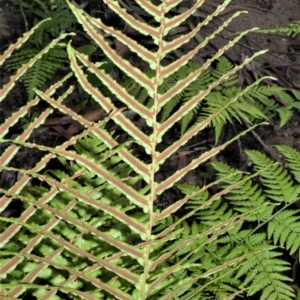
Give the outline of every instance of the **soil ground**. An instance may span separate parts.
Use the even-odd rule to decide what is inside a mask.
[[[248,10],[248,13],[237,18],[230,26],[233,32],[240,32],[252,28],[257,27],[261,29],[270,29],[278,27],[286,27],[291,23],[295,21],[299,21],[300,15],[300,0],[287,0],[283,1],[275,0],[239,0],[234,2],[244,10]],[[271,35],[272,34],[267,35],[258,33],[251,33],[245,37],[245,43],[241,43],[239,51],[248,51],[249,54],[263,49],[269,49],[269,52],[259,59],[260,62],[265,63],[269,63],[275,66],[292,65],[300,65],[300,53],[292,49],[291,45],[295,45],[300,43],[300,36],[296,37],[295,39],[287,38],[285,34]]]
[[[16,40],[25,30],[24,21],[21,10],[9,1],[5,0],[0,0],[0,54],[6,49],[8,45],[16,41]]]

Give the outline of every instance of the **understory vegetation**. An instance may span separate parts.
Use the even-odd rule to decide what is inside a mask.
[[[214,299],[293,300],[300,295],[295,285],[300,257],[300,151],[286,145],[276,145],[273,149],[275,157],[254,149],[243,150],[246,164],[239,169],[231,160],[220,159],[230,145],[236,145],[252,131],[273,121],[283,127],[300,108],[300,92],[265,83],[277,79],[270,76],[257,79],[247,86],[240,85],[238,72],[267,51],[261,51],[237,64],[230,61],[225,52],[255,28],[240,33],[200,64],[192,59],[201,51],[242,12],[236,12],[212,33],[177,57],[174,53],[192,40],[207,24],[231,3],[226,0],[187,34],[171,35],[174,31],[194,16],[204,1],[195,1],[182,6],[184,1],[96,1],[98,9],[88,10],[85,3],[59,0],[47,1],[12,0],[30,17],[32,27],[0,56],[0,67],[11,75],[0,89],[0,103],[7,106],[12,92],[17,88],[23,88],[27,99],[0,124],[0,176],[13,176],[13,183],[0,186],[0,229],[1,299]],[[210,145],[190,156],[189,146],[209,135]],[[276,29],[292,36],[300,31],[296,22],[290,29]],[[230,124],[238,130],[228,138],[223,133]]]

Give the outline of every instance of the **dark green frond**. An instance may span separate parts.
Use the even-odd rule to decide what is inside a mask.
[[[73,25],[77,22],[75,16],[71,12],[65,0],[56,0],[51,6],[50,2],[46,4],[41,1],[36,4],[34,8],[32,6],[32,12],[42,18],[51,18],[50,20],[42,24],[32,36],[29,42],[36,47],[42,47],[52,39],[58,36],[61,31],[69,30]]]
[[[45,54],[35,63],[30,67],[26,73],[21,77],[24,83],[26,90],[28,94],[29,100],[33,99],[35,93],[33,89],[41,89],[46,82],[60,69],[66,66],[67,60],[67,54],[65,48],[60,46],[51,49]],[[11,57],[7,64],[7,69],[14,70],[20,67],[29,61],[33,57],[39,53],[39,48],[27,50],[29,49],[20,50],[16,55]]]

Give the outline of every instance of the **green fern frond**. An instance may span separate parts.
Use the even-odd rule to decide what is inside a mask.
[[[266,251],[259,255],[253,256],[247,263],[243,265],[238,272],[236,276],[238,278],[245,277],[242,286],[246,286],[247,284],[251,282],[251,286],[248,292],[249,296],[253,295],[260,290],[264,291],[263,292],[260,298],[261,300],[270,299],[291,299],[293,296],[293,289],[289,285],[284,282],[289,281],[290,283],[291,279],[281,274],[284,271],[289,270],[288,263],[284,261],[277,258],[281,253],[273,251]],[[254,246],[257,248],[265,249],[269,247],[263,243],[263,244]]]
[[[219,221],[225,221],[223,220],[228,219],[233,216],[234,212],[230,208],[227,203],[222,203],[222,201],[220,200],[216,200],[209,208],[205,208],[200,212],[195,214],[195,216],[205,224],[209,226],[214,226],[212,225]]]
[[[285,247],[292,254],[296,252],[300,249],[300,221],[299,210],[285,210],[276,214],[268,224],[268,239],[273,238],[275,244],[279,243],[280,247]]]
[[[215,162],[211,164],[218,171],[218,175],[223,181],[222,187],[225,189],[231,185],[237,186],[229,192],[231,193],[225,195],[225,197],[233,207],[234,211],[245,213],[254,208],[261,207],[261,210],[254,216],[249,216],[249,221],[259,220],[260,221],[267,221],[272,214],[274,207],[273,205],[265,205],[266,201],[266,197],[263,190],[259,188],[257,184],[253,183],[252,179],[253,175],[252,176],[246,175],[241,172],[237,172],[237,170],[230,167],[223,163]],[[242,181],[243,181],[243,184],[237,184]]]
[[[292,36],[294,39],[300,32],[300,22],[298,21],[294,21],[296,22],[290,23],[288,27],[282,27],[276,26],[276,28],[275,29],[257,30],[257,32],[268,34],[285,33],[289,36]]]
[[[297,182],[300,183],[300,153],[294,149],[285,145],[278,145],[276,147],[283,156],[284,158],[287,162],[288,166],[294,177]]]
[[[159,93],[162,93],[167,91],[172,87],[180,80],[181,80],[199,68],[200,67],[196,63],[190,62],[188,64],[182,67],[176,72],[164,80],[164,82],[160,85],[159,89]],[[195,95],[196,94],[190,95],[188,95],[189,90],[186,88],[183,92],[172,97],[172,98],[163,108],[161,116],[161,122],[164,122],[169,117],[176,107],[178,105],[181,103],[183,97],[191,97]],[[198,86],[197,88],[198,92],[200,90],[200,86]],[[191,92],[195,92],[197,91],[193,91]]]
[[[66,51],[63,46],[58,45],[50,50],[40,58],[37,62],[33,64],[21,78],[23,80],[26,90],[28,94],[29,100],[32,100],[35,94],[34,89],[41,89],[46,82],[54,75],[57,70],[62,68],[66,65],[67,61],[67,55]],[[13,70],[17,69],[28,62],[30,59],[39,53],[39,49],[27,49],[21,50],[16,54],[11,57],[6,66],[9,70]]]
[[[249,92],[245,93],[245,97],[250,101],[253,103],[254,99],[260,102],[267,108],[273,108],[274,106],[274,101],[269,97],[283,89],[276,87],[264,86],[254,85]]]
[[[231,71],[234,67],[232,63],[224,56],[222,57],[220,57],[217,63],[217,65],[214,71],[211,73],[214,79],[216,80],[220,78],[225,74]],[[217,89],[223,89],[227,87],[231,87],[232,86],[238,82],[238,78],[237,74],[234,74],[228,78],[223,84],[217,87]]]
[[[145,105],[148,107],[152,107],[153,103],[153,99],[150,98],[148,94],[147,90],[135,81],[130,78],[127,78],[127,79],[120,83],[122,87],[124,87],[128,93],[136,98],[140,103]],[[156,75],[154,70],[148,70],[143,73],[147,76],[147,77],[152,78]]]
[[[250,158],[254,164],[255,168],[259,171],[261,180],[264,186],[266,187],[265,192],[268,196],[268,198],[278,202],[292,203],[296,201],[299,197],[300,193],[300,186],[295,186],[291,177],[286,170],[281,167],[278,163],[275,163],[263,154],[256,151],[245,151]]]
[[[197,209],[197,207],[203,206],[200,212],[195,213],[195,217],[204,225],[208,226],[212,226],[217,222],[223,221],[231,217],[233,213],[231,209],[229,209],[228,205],[220,200],[216,200],[209,206],[204,206],[204,204],[210,197],[209,191],[205,191],[196,196],[189,200],[187,204],[187,208],[191,210]],[[185,184],[178,184],[178,188],[186,195],[190,195],[201,189],[196,187]]]
[[[5,67],[11,71],[15,71],[25,64],[38,53],[48,44],[67,30],[70,30],[73,25],[77,22],[75,16],[71,13],[66,1],[62,0],[49,1],[45,2],[36,0],[32,1],[23,0],[19,1],[13,0],[17,4],[23,6],[26,11],[29,15],[33,14],[32,19],[35,19],[34,24],[39,22],[34,18],[43,19],[48,18],[48,20],[40,24],[22,48],[18,52],[14,53],[10,59],[6,63]],[[34,93],[33,88],[39,89],[44,85],[46,81],[54,75],[57,70],[65,66],[67,62],[67,54],[65,48],[60,46],[57,46],[52,49],[30,67],[28,71],[22,77],[28,96],[29,100],[33,99]]]
[[[186,132],[189,125],[193,119],[195,115],[199,110],[201,108],[201,104],[199,103],[194,109],[190,111],[182,118],[181,125],[181,137]]]
[[[32,19],[35,20],[34,23],[37,23],[36,18],[40,19],[51,18],[50,20],[42,24],[38,29],[31,37],[28,43],[31,47],[43,48],[50,40],[58,36],[60,32],[70,28],[77,22],[75,16],[71,12],[66,1],[62,0],[48,1],[45,2],[36,0],[31,1],[25,0],[21,0],[21,3],[21,4],[29,15],[32,15]],[[20,0],[17,0],[18,3]]]
[[[281,127],[285,125],[291,118],[293,116],[293,112],[290,108],[284,107],[280,107],[282,108],[277,108],[276,111],[277,112],[280,119],[280,124],[279,126]]]
[[[211,92],[191,110],[183,116],[180,123],[181,127],[181,137],[186,132],[214,113],[219,115],[210,122],[215,131],[215,137],[217,142],[225,124],[231,122],[235,119],[241,123],[245,121],[252,124],[255,120],[267,120],[275,114],[278,115],[281,121],[280,126],[283,126],[291,118],[293,110],[297,102],[281,88],[254,84],[253,86],[242,93],[242,88],[236,86],[238,79],[237,75],[235,74],[228,78]],[[160,116],[163,123],[177,108],[186,103],[201,91],[207,89],[209,85],[220,78],[222,74],[230,72],[233,68],[233,66],[226,57],[221,57],[218,62],[215,69],[211,72],[205,70],[181,92],[172,97],[163,108]],[[200,66],[192,62],[189,62],[163,81],[159,88],[158,92],[163,93],[167,91],[180,80],[195,71]],[[130,94],[136,97],[139,102],[151,107],[153,103],[151,98],[148,97],[147,91],[136,82],[131,79],[128,79],[121,84]],[[284,107],[279,107],[270,97],[276,93],[279,94],[289,106]],[[147,70],[144,74],[151,78],[155,73]],[[235,97],[238,99],[229,106],[228,104]]]

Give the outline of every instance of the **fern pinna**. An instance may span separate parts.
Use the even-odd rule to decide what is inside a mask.
[[[23,5],[30,16],[30,20],[33,20],[34,26],[37,22],[37,19],[41,20],[46,19],[46,21],[39,24],[39,25],[23,46],[8,59],[5,64],[5,68],[11,71],[15,71],[28,62],[54,39],[60,36],[60,34],[71,28],[76,22],[75,16],[71,13],[66,1],[62,0],[48,1],[44,3],[40,1],[12,0],[17,5]],[[57,45],[30,66],[28,70],[20,79],[24,82],[28,97],[28,101],[32,100],[34,96],[34,88],[42,89],[55,74],[57,71],[67,67],[68,65],[67,52],[64,44],[55,44]]]
[[[300,109],[300,102],[294,100],[283,88],[275,86],[259,85],[259,80],[241,95],[242,88],[237,86],[238,78],[237,74],[234,74],[220,84],[197,104],[195,108],[185,115],[180,122],[181,136],[190,128],[208,116],[220,111],[222,108],[226,107],[218,116],[211,121],[211,125],[215,131],[215,139],[218,140],[226,123],[235,120],[241,123],[245,122],[252,123],[259,120],[267,120],[275,115],[280,118],[280,126],[284,126],[293,114],[293,109]],[[211,72],[204,70],[197,79],[192,82],[178,94],[174,95],[168,103],[164,106],[159,120],[163,122],[181,105],[186,103],[201,91],[207,89],[209,85],[216,81],[223,75],[231,71],[234,67],[224,55],[218,61],[215,69]],[[175,85],[178,80],[181,80],[200,67],[197,63],[189,62],[167,78],[158,89],[159,93],[165,92]],[[136,97],[140,103],[147,103],[147,105],[152,105],[152,99],[147,96],[147,91],[130,77],[122,83],[126,90]],[[281,107],[270,98],[277,93],[284,101],[287,106]],[[227,106],[231,99],[237,96],[239,95],[236,101],[229,106]],[[300,99],[297,91],[293,91],[294,98],[298,100]],[[146,75],[154,76],[151,69]]]
[[[18,179],[9,189],[1,189],[1,237],[1,298],[6,299],[33,297],[37,299],[230,299],[260,293],[260,299],[293,299],[294,294],[285,274],[289,267],[282,257],[278,244],[293,254],[299,251],[299,240],[292,238],[298,235],[299,222],[296,211],[285,209],[298,199],[298,152],[285,148],[278,148],[287,159],[292,175],[265,157],[255,152],[248,152],[257,171],[249,176],[220,163],[213,163],[220,176],[216,180],[201,187],[177,184],[185,175],[216,155],[245,132],[201,155],[163,179],[156,178],[160,170],[173,155],[194,136],[211,124],[216,127],[218,133],[224,122],[234,117],[254,121],[255,116],[264,118],[268,115],[253,109],[250,116],[244,112],[244,106],[236,104],[252,92],[264,94],[258,82],[244,89],[226,90],[235,80],[235,73],[259,54],[234,67],[222,58],[223,53],[238,41],[246,32],[237,36],[201,66],[193,66],[190,61],[214,36],[228,25],[239,13],[235,14],[195,48],[176,61],[164,66],[160,63],[166,55],[186,43],[206,24],[229,4],[227,0],[187,35],[167,42],[164,37],[201,7],[202,1],[195,2],[185,13],[171,17],[172,10],[180,1],[165,1],[156,6],[150,1],[137,0],[136,3],[150,19],[148,23],[136,19],[116,1],[107,0],[106,4],[133,29],[144,35],[152,37],[154,48],[150,51],[120,31],[106,25],[100,20],[90,16],[71,2],[66,1],[75,17],[93,41],[120,70],[141,87],[137,94],[122,82],[117,82],[103,66],[105,61],[95,62],[75,49],[70,41],[65,43],[72,72],[44,91],[34,89],[35,97],[1,124],[0,137],[5,146],[0,161],[1,171],[20,173]],[[31,136],[33,129],[41,126],[55,110],[67,115],[83,126],[82,131],[63,143],[53,147],[37,144]],[[91,122],[64,103],[79,85],[105,113],[99,121]],[[39,61],[44,53],[70,38],[70,34],[62,34],[20,68],[7,84],[2,87],[0,100],[5,102],[5,97],[29,66]],[[188,116],[204,101],[208,103],[206,111],[169,146],[162,142],[165,136],[180,123]],[[118,40],[149,65],[151,72],[143,72],[117,53],[106,40],[107,34]],[[8,139],[9,129],[42,100],[49,105],[13,140]],[[13,158],[22,148],[37,149],[43,153],[37,164],[27,169],[12,167]],[[181,190],[181,198],[160,210],[155,203],[176,187]],[[20,217],[10,216],[6,210],[15,198],[24,203]],[[20,47],[36,28],[35,27],[2,55],[1,63],[11,55],[12,51]],[[92,72],[107,89],[105,94],[88,79]],[[126,115],[130,110],[146,124],[140,127]],[[225,101],[221,107],[214,102],[214,94],[221,91]],[[187,90],[200,78],[207,78],[198,90]],[[279,188],[268,180],[282,180],[284,176],[286,185]],[[213,75],[207,71],[213,62],[218,60],[219,64]],[[180,102],[168,104],[180,94]],[[51,162],[61,167],[52,170]],[[269,96],[272,91],[268,89],[264,96]],[[257,175],[261,183],[253,181]],[[264,108],[269,97],[264,97]],[[187,101],[181,98],[187,92]],[[125,142],[120,138],[125,135]]]
[[[231,256],[240,255],[249,251],[271,247],[271,251],[254,257],[243,264],[234,277],[239,287],[243,287],[252,282],[248,294],[253,296],[258,290],[262,290],[261,299],[291,299],[293,291],[288,283],[292,280],[282,272],[290,270],[288,262],[279,258],[283,252],[276,250],[272,250],[276,244],[300,258],[300,243],[299,210],[288,208],[299,199],[300,191],[299,181],[294,179],[294,175],[299,173],[295,166],[299,166],[300,160],[296,160],[300,153],[286,146],[276,146],[288,162],[294,162],[293,168],[290,169],[292,176],[281,166],[257,151],[247,151],[247,154],[252,161],[257,172],[251,175],[240,172],[223,163],[214,162],[213,166],[218,172],[219,180],[221,180],[220,193],[231,187],[236,186],[230,192],[194,215],[199,223],[204,224],[209,227],[218,221],[226,219],[237,214],[254,213],[245,220],[243,227],[237,227],[229,231],[227,235],[217,240],[216,244],[226,246],[223,254]],[[211,196],[208,192],[195,196],[195,188],[187,185],[178,185],[183,193],[193,197],[187,205],[189,209],[194,210],[205,203]],[[260,184],[255,180],[259,174]],[[271,275],[268,273],[272,269]]]

